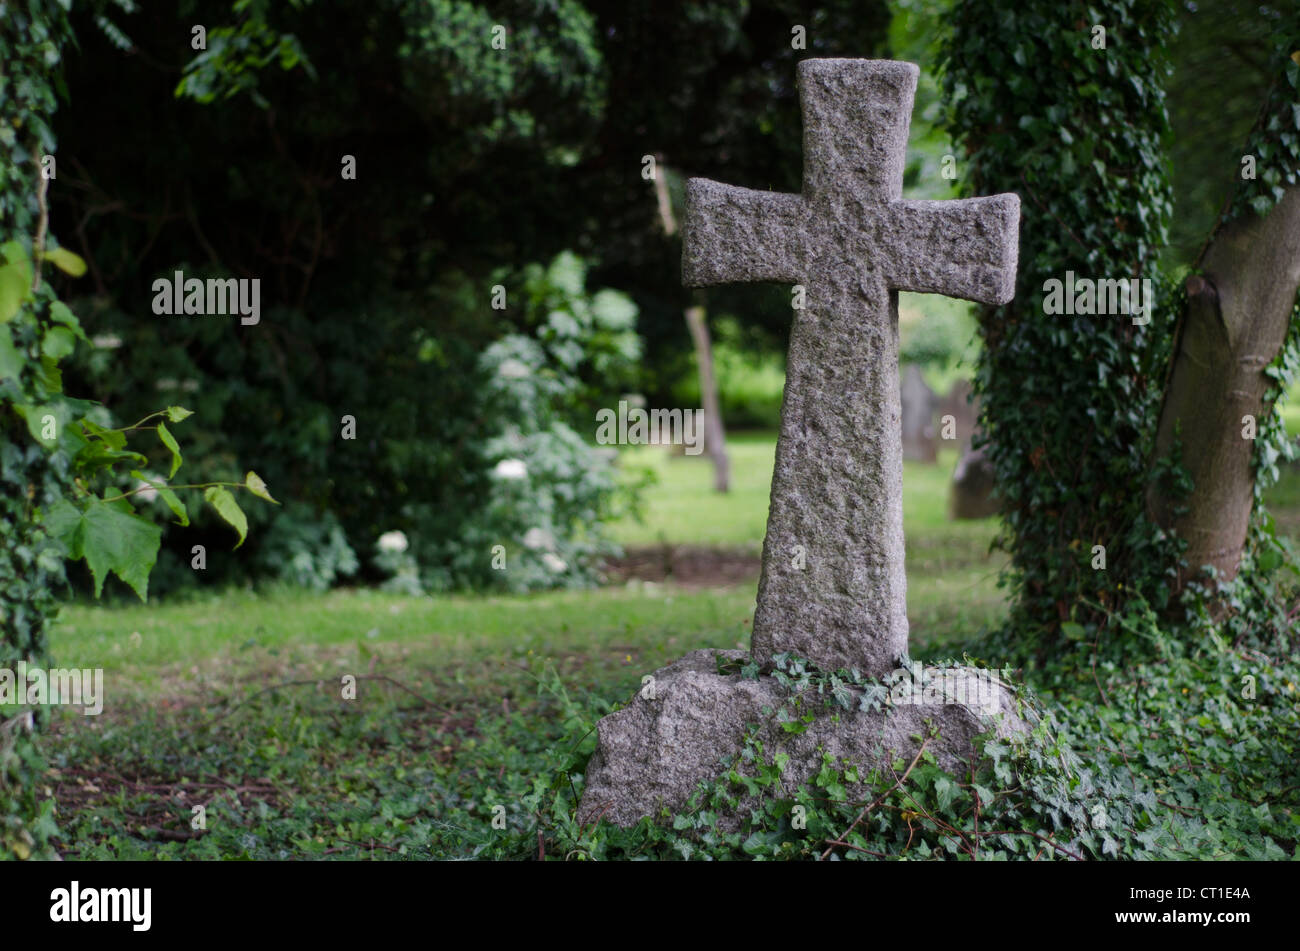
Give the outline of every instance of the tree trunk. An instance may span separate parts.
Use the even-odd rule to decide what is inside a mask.
[[[703,306],[690,306],[685,311],[685,317],[695,346],[699,370],[701,394],[705,418],[705,446],[714,467],[714,490],[721,493],[729,492],[729,462],[725,446],[725,432],[720,408],[711,350],[711,343]],[[666,235],[672,236],[677,229],[665,176],[667,172],[661,155],[656,157],[656,172],[654,179],[660,221]]]
[[[1253,502],[1252,439],[1243,436],[1250,415],[1256,424],[1271,409],[1263,400],[1269,381],[1262,370],[1275,358],[1284,343],[1300,283],[1300,189],[1292,188],[1264,219],[1248,215],[1225,226],[1212,241],[1204,257],[1203,274],[1187,280],[1188,302],[1157,434],[1156,457],[1166,455],[1174,447],[1176,426],[1182,443],[1182,461],[1195,485],[1191,497],[1179,503],[1152,491],[1150,502],[1157,521],[1189,542],[1185,556],[1191,575],[1179,577],[1179,588],[1206,564],[1214,567],[1218,581],[1235,577],[1246,536]]]
[[[705,420],[705,445],[714,466],[714,487],[716,492],[725,493],[729,491],[729,461],[725,449],[725,434],[714,373],[710,338],[702,306],[693,306],[686,309],[685,314],[695,345],[699,367],[700,384]]]

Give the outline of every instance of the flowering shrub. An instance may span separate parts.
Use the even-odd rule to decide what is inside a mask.
[[[612,457],[593,446],[575,427],[581,419],[595,420],[589,409],[630,373],[641,351],[634,331],[635,305],[614,291],[584,292],[585,266],[574,254],[563,253],[547,267],[530,266],[523,276],[523,332],[509,333],[486,348],[477,363],[482,382],[485,438],[480,448],[485,480],[484,499],[458,539],[415,540],[428,586],[439,588],[465,581],[517,591],[586,585],[596,580],[601,557],[617,550],[603,535],[602,526],[628,498],[617,480]],[[444,565],[429,572],[427,565],[440,559]]]

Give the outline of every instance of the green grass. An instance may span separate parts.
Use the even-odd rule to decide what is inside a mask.
[[[1290,389],[1278,408],[1288,432],[1293,438],[1300,436],[1300,380],[1290,388]]]
[[[749,587],[689,591],[658,585],[634,584],[609,589],[492,597],[464,595],[418,598],[363,589],[336,590],[323,595],[282,588],[263,594],[236,590],[201,600],[107,609],[82,605],[67,608],[55,632],[56,657],[82,667],[106,667],[150,688],[165,680],[200,676],[202,667],[240,666],[245,659],[316,650],[331,656],[391,656],[417,651],[431,662],[452,663],[468,657],[530,651],[551,656],[579,651],[635,660],[646,650],[681,651],[681,638],[711,634],[719,647],[730,647],[744,640],[755,594]]]
[[[229,593],[197,601],[113,610],[81,606],[68,609],[54,636],[57,663],[105,669],[104,713],[92,718],[58,707],[45,742],[65,857],[77,858],[469,858],[526,822],[525,796],[590,729],[591,722],[575,719],[575,709],[602,711],[635,691],[642,675],[695,648],[745,645],[753,601],[752,588],[682,591],[658,585],[635,584],[608,590],[523,596],[414,598],[370,591]],[[512,822],[504,834],[490,825],[493,805],[507,804]],[[208,809],[207,829],[199,835],[189,828],[194,804]],[[343,677],[357,677],[355,700],[342,696]]]
[[[524,595],[411,597],[368,590],[341,590],[319,595],[288,589],[240,591],[142,606],[70,605],[53,633],[56,662],[106,671],[104,714],[94,719],[56,710],[46,745],[66,856],[83,858],[252,857],[416,858],[466,856],[501,843],[487,813],[495,802],[520,811],[533,782],[591,726],[574,709],[599,711],[637,689],[641,676],[696,648],[747,646],[757,576],[739,585],[701,589],[637,582],[595,590]],[[999,562],[986,556],[993,522],[949,523],[943,513],[954,456],[950,451],[936,466],[906,464],[904,498],[913,642],[934,647],[1000,617],[1004,607],[994,583]],[[613,526],[624,545],[682,544],[759,550],[764,532],[774,447],[773,434],[747,434],[732,439],[733,493],[713,494],[709,463],[651,448],[631,449],[623,459],[628,473],[647,465],[660,477],[647,496],[647,521]],[[193,803],[209,806],[209,828],[200,835],[187,831]],[[359,677],[356,700],[340,698],[343,676]]]
[[[988,554],[989,545],[997,529],[996,520],[952,521],[947,518],[948,485],[957,458],[955,450],[944,450],[934,466],[910,461],[904,464],[904,524],[906,536],[909,614],[916,643],[941,642],[967,634],[1000,618],[1004,610],[1002,594],[995,584],[1005,556]],[[627,547],[667,544],[728,547],[759,553],[764,537],[775,446],[773,433],[745,433],[728,439],[732,476],[731,491],[723,496],[712,490],[712,466],[706,457],[676,455],[661,447],[636,447],[626,450],[621,461],[630,478],[639,470],[652,470],[658,481],[647,491],[645,521],[625,520],[612,527],[615,539]]]
[[[764,537],[776,439],[769,433],[745,433],[728,436],[727,445],[731,475],[730,492],[721,495],[712,491],[712,466],[706,455],[674,454],[664,447],[650,446],[629,447],[620,454],[620,465],[631,474],[650,471],[657,481],[646,491],[644,521],[625,519],[611,526],[612,538],[623,546],[647,546],[667,543],[742,548],[758,551]]]
[[[450,595],[416,598],[367,590],[338,590],[323,596],[289,589],[234,591],[195,599],[109,608],[85,604],[68,607],[54,634],[56,655],[80,666],[114,668],[126,683],[155,686],[159,680],[184,681],[189,669],[219,668],[267,651],[417,650],[449,664],[459,657],[502,651],[503,644],[543,653],[587,652],[630,655],[647,664],[646,651],[663,660],[682,652],[684,645],[730,647],[744,644],[753,610],[757,573],[747,584],[707,589],[636,583],[597,590],[517,595]],[[950,522],[944,514],[954,451],[946,451],[937,465],[905,463],[904,498],[910,618],[918,644],[966,635],[1001,616],[1003,599],[995,584],[1002,557],[988,555],[994,521]],[[733,489],[722,497],[711,490],[711,466],[699,458],[673,456],[659,447],[629,449],[624,468],[653,467],[660,480],[648,493],[646,523],[623,522],[613,526],[616,538],[626,546],[664,544],[742,548],[758,556],[764,533],[774,445],[772,434],[748,434],[732,439]]]
[[[591,747],[594,718],[638,688],[641,676],[695,648],[745,646],[749,638],[756,578],[739,585],[702,589],[634,582],[598,590],[529,595],[412,597],[367,590],[339,590],[321,596],[289,589],[238,591],[140,607],[70,606],[54,631],[55,662],[105,670],[104,714],[90,719],[65,708],[54,711],[44,747],[52,767],[46,782],[59,806],[60,850],[68,858],[432,858],[535,854],[537,840],[524,834],[544,798],[537,786]],[[1005,606],[995,583],[1002,557],[986,553],[996,522],[949,522],[944,513],[954,454],[949,450],[934,467],[907,462],[903,481],[910,619],[916,656],[927,658],[1004,616]],[[623,459],[629,474],[640,464],[656,469],[660,482],[647,494],[647,522],[613,526],[623,544],[717,545],[757,551],[763,534],[774,445],[772,434],[746,434],[732,440],[734,487],[729,497],[712,493],[709,463],[646,447],[629,451]],[[1281,524],[1300,525],[1300,471],[1287,470],[1269,498]],[[195,804],[207,808],[207,830],[190,829]],[[507,807],[507,830],[492,828],[492,809]],[[358,677],[356,699],[341,697],[345,675]]]

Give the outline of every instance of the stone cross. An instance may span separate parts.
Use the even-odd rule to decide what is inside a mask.
[[[894,669],[907,647],[902,499],[902,455],[898,375],[898,290],[941,294],[991,304],[1006,304],[1014,295],[1020,199],[1014,194],[963,200],[901,200],[907,134],[919,69],[913,63],[814,58],[798,64],[798,82],[804,126],[804,169],[801,195],[756,191],[699,179],[688,181],[683,239],[683,282],[688,286],[765,281],[804,285],[804,307],[794,315],[752,643],[752,654],[761,661],[790,650],[826,669],[853,668],[874,677]]]

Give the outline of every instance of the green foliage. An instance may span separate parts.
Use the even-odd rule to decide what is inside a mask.
[[[784,358],[776,353],[747,345],[743,327],[736,318],[724,316],[710,321],[712,353],[721,413],[729,433],[741,429],[776,429],[779,425],[784,385]],[[670,406],[699,407],[703,405],[700,390],[697,359],[692,359],[683,371],[683,375],[670,392]]]
[[[956,300],[929,295],[900,294],[900,364],[915,363],[923,369],[926,380],[940,396],[948,392],[956,381],[969,379],[979,355],[979,342],[976,322],[970,305]]]
[[[356,553],[348,543],[346,534],[333,513],[316,511],[304,503],[290,503],[272,524],[258,552],[256,564],[263,577],[280,580],[314,591],[323,591],[342,580],[356,574],[360,567]]]
[[[911,759],[845,796],[863,777],[830,762],[804,791],[774,791],[780,763],[770,749],[741,758],[702,793],[696,810],[630,830],[576,825],[573,813],[598,719],[640,688],[640,675],[690,649],[744,638],[753,587],[736,592],[660,591],[621,589],[536,596],[405,598],[362,589],[328,593],[233,591],[189,605],[72,608],[60,635],[90,666],[114,657],[124,691],[93,725],[73,714],[48,742],[62,830],[59,851],[80,858],[506,858],[580,861],[589,858],[820,858],[834,838],[894,858],[979,859],[1086,858],[1275,858],[1293,855],[1300,841],[1300,790],[1294,789],[1300,666],[1284,617],[1295,592],[1279,589],[1266,626],[1238,617],[1194,643],[1162,634],[1151,611],[1140,610],[1116,657],[1101,643],[1094,681],[1091,640],[1072,641],[1060,661],[1034,670],[1030,679],[1053,734],[985,748],[991,761],[974,774],[947,775],[922,758],[900,788],[889,791]],[[853,716],[841,699],[871,685],[851,674],[827,676],[788,656],[775,671],[805,698],[786,715],[794,730],[808,714]],[[1003,631],[954,652],[1013,666],[1025,661],[1024,645]],[[715,830],[708,812],[757,793],[759,814],[740,830]],[[338,675],[370,669],[355,701],[340,701]],[[188,805],[209,803],[208,831],[191,831]],[[843,833],[862,810],[887,792],[850,836]],[[875,858],[844,845],[828,858]],[[806,829],[792,828],[793,806],[805,806]],[[505,829],[491,826],[495,805],[505,806]],[[124,634],[137,629],[144,637],[138,648]],[[159,796],[160,784],[187,798]]]
[[[637,310],[625,296],[606,290],[589,295],[585,289],[585,266],[575,255],[565,253],[545,268],[533,265],[522,275],[524,326],[534,328],[533,335],[510,333],[488,347],[480,358],[485,433],[481,461],[487,467],[485,503],[467,515],[459,536],[449,539],[415,531],[414,544],[422,562],[449,566],[428,579],[433,588],[462,584],[505,586],[510,590],[586,585],[596,580],[600,558],[618,550],[606,538],[604,524],[632,501],[615,476],[611,459],[588,443],[575,427],[590,432],[596,423],[593,408],[598,392],[607,400],[620,379],[626,380],[640,351],[633,327]],[[599,378],[602,390],[583,381]]]
[[[1172,498],[1193,490],[1176,458],[1151,459],[1151,446],[1185,297],[1180,274],[1155,275],[1152,264],[1165,242],[1170,193],[1159,141],[1166,128],[1163,91],[1173,7],[1168,3],[1117,4],[1102,17],[1071,19],[1069,29],[1052,30],[1052,4],[997,14],[977,3],[963,5],[944,48],[955,135],[970,151],[972,193],[1019,190],[1024,214],[1017,302],[980,312],[984,348],[977,379],[1007,520],[1003,543],[1013,556],[1009,585],[1017,604],[1012,623],[1048,649],[1079,624],[1090,639],[1133,604],[1166,604],[1179,566],[1180,543],[1162,533],[1143,509],[1148,486],[1154,483]],[[1300,170],[1293,53],[1296,41],[1281,12],[1265,5],[1258,21],[1278,35],[1271,63],[1285,65],[1246,142],[1231,147],[1234,153],[1260,156],[1258,180],[1242,180],[1234,158],[1235,191],[1215,228],[1244,213],[1266,214]],[[1154,319],[1141,328],[1117,317],[1071,318],[1041,315],[1042,282],[1069,270],[1081,276],[1120,278],[1151,276],[1156,289]],[[1241,576],[1276,568],[1284,559],[1262,506],[1262,492],[1277,479],[1277,462],[1293,455],[1278,414],[1267,413],[1255,444],[1256,500]],[[1270,408],[1282,394],[1296,363],[1300,329],[1293,320],[1286,346],[1266,372],[1276,384],[1265,397]],[[1243,576],[1223,598],[1240,608],[1258,612],[1270,580]],[[1094,49],[1089,42],[1093,20],[1107,26],[1107,49]],[[1092,569],[1089,556],[1097,543],[1108,549],[1105,575]],[[1028,36],[1049,38],[1051,48],[1026,59]],[[993,41],[976,24],[998,22]],[[1190,605],[1210,592],[1194,583]],[[1197,607],[1189,606],[1180,619],[1195,622]],[[1008,58],[1022,68],[1003,70]]]
[[[0,667],[12,668],[20,659],[39,664],[47,657],[49,624],[56,609],[54,590],[63,580],[63,552],[42,521],[40,512],[64,498],[72,483],[69,455],[50,451],[37,439],[47,416],[62,428],[72,412],[62,397],[58,360],[68,345],[66,309],[57,310],[49,283],[36,283],[31,253],[40,222],[42,234],[44,194],[40,179],[40,157],[53,151],[55,139],[49,124],[57,99],[49,73],[58,66],[69,31],[63,5],[50,1],[7,7],[0,24],[0,237],[0,401]],[[0,708],[0,859],[51,856],[52,802],[41,802],[36,782],[44,766],[31,735],[38,722],[31,712]]]
[[[1155,255],[1164,244],[1172,200],[1161,142],[1167,128],[1163,89],[1174,4],[1117,0],[1094,12],[1083,4],[1044,0],[1009,7],[993,0],[973,0],[956,7],[942,51],[954,139],[966,152],[968,194],[1020,193],[1022,213],[1017,298],[1005,307],[979,309],[983,349],[976,378],[991,461],[996,469],[1012,569],[1007,580],[1015,600],[1014,625],[1023,637],[1049,645],[1062,639],[1062,622],[1098,623],[1129,600],[1166,601],[1177,550],[1145,513],[1145,487],[1171,340],[1171,289],[1154,270]],[[1096,279],[1151,278],[1157,303],[1150,324],[1137,327],[1127,316],[1072,317],[1043,314],[1044,281],[1065,278],[1066,271]],[[1090,566],[1093,545],[1107,546],[1107,571],[1101,574]],[[1093,23],[1105,24],[1106,49],[1093,48]]]
[[[798,187],[801,152],[793,63],[805,55],[870,55],[881,52],[889,15],[884,0],[838,0],[805,8],[785,0],[701,5],[685,0],[566,0],[560,3],[391,0],[362,5],[191,0],[185,22],[208,24],[208,50],[192,51],[173,18],[111,14],[138,53],[128,59],[80,5],[73,11],[82,52],[69,64],[63,147],[83,163],[95,192],[64,189],[68,220],[82,220],[95,297],[74,304],[100,340],[115,337],[131,357],[126,375],[113,348],[82,348],[69,373],[125,420],[145,413],[161,395],[196,409],[185,452],[194,479],[232,480],[231,453],[255,466],[280,495],[335,512],[359,553],[385,531],[402,529],[420,546],[403,507],[409,499],[434,509],[421,528],[451,539],[458,533],[458,508],[480,504],[488,485],[469,445],[482,435],[471,407],[479,357],[488,345],[517,325],[514,294],[504,315],[485,305],[490,286],[571,248],[592,264],[592,285],[618,287],[634,300],[645,345],[633,388],[662,399],[689,359],[678,241],[663,236],[649,184],[640,178],[642,155],[662,150],[666,167],[766,187]],[[262,280],[263,323],[234,331],[218,322],[149,318],[149,283],[179,267],[195,277],[253,275]],[[780,338],[789,324],[788,299],[755,309],[752,295],[728,311]],[[356,444],[338,445],[338,418],[348,412],[362,422]],[[601,406],[620,393],[593,365],[583,375],[584,386],[602,386]],[[229,560],[211,567],[204,583],[241,579],[242,569]],[[161,565],[182,559],[189,546],[167,531]],[[101,143],[147,137],[166,149],[103,149]],[[808,26],[808,51],[791,49],[790,23]],[[357,158],[357,179],[339,179],[339,159]],[[770,402],[747,393],[737,402],[767,415]],[[269,513],[250,513],[250,550]],[[193,512],[198,540],[214,532],[211,521]],[[301,61],[280,63],[278,49],[289,41]],[[505,26],[505,51],[490,46],[497,24]],[[135,103],[131,111],[105,108],[109,100]],[[471,472],[450,473],[458,457]]]
[[[234,0],[230,11],[240,19],[238,26],[216,26],[206,30],[206,47],[184,66],[184,74],[175,91],[176,97],[187,97],[201,103],[210,103],[219,98],[231,98],[245,93],[262,109],[271,105],[258,89],[259,72],[275,62],[283,70],[290,70],[300,65],[309,76],[315,77],[315,69],[306,56],[296,36],[290,33],[276,33],[266,22],[272,6],[267,0]],[[311,4],[311,0],[290,0],[289,6],[299,12]]]
[[[1300,56],[1300,16],[1293,15],[1288,19],[1274,13],[1276,24],[1269,64],[1275,69],[1273,80],[1242,153],[1257,157],[1257,175],[1252,178],[1242,178],[1239,165],[1234,176],[1234,193],[1223,217],[1225,223],[1250,212],[1265,217],[1284,195],[1287,188],[1300,184]]]
[[[1093,681],[1084,685],[1073,657],[1043,671],[1037,700],[1020,689],[1020,703],[1039,724],[1027,738],[982,738],[980,766],[959,776],[940,769],[929,750],[867,775],[826,755],[822,770],[810,783],[793,790],[782,780],[782,756],[767,754],[751,731],[740,754],[677,815],[664,814],[625,831],[603,823],[580,828],[573,816],[590,737],[578,741],[576,752],[545,798],[537,826],[548,839],[548,850],[576,858],[1025,860],[1284,859],[1300,852],[1300,798],[1291,779],[1300,727],[1300,666],[1283,638],[1269,650],[1228,642],[1227,631],[1196,647],[1163,633],[1149,609],[1130,633],[1151,648],[1151,659],[1138,664],[1098,663]],[[785,707],[772,714],[794,733],[804,730],[814,714],[852,716],[855,709],[879,709],[889,689],[844,671],[829,676],[792,657],[781,657],[773,674],[791,691]],[[973,646],[1006,656],[1021,648],[998,637]],[[757,665],[739,663],[735,669],[754,677]],[[719,820],[724,813],[741,816],[738,825]]]
[[[101,407],[65,394],[60,362],[73,355],[79,341],[89,343],[76,314],[56,296],[46,264],[76,279],[87,272],[87,262],[48,235],[47,179],[43,159],[55,151],[50,128],[62,48],[70,38],[66,3],[33,2],[23,11],[7,8],[0,30],[0,169],[0,375],[0,466],[7,487],[0,513],[3,555],[0,561],[0,667],[9,668],[20,659],[39,667],[48,659],[47,628],[55,613],[54,590],[65,582],[63,559],[86,560],[97,598],[109,573],[115,574],[143,600],[159,547],[160,529],[136,513],[130,498],[144,491],[161,495],[173,512],[187,520],[172,486],[131,469],[138,486],[119,492],[120,467],[144,466],[148,458],[127,448],[127,433],[150,419],[122,430],[103,425]],[[0,709],[0,858],[48,857],[52,825],[50,803],[38,805],[34,784],[42,765],[31,736],[39,718],[21,704]],[[212,500],[226,520],[240,523],[244,516],[225,488],[211,486]],[[178,443],[161,421],[154,430],[171,457],[170,479],[182,462]],[[155,415],[176,423],[190,414],[187,409],[172,407]]]
[[[1300,363],[1300,298],[1298,294],[1282,348],[1263,371],[1269,381],[1251,457],[1254,476],[1251,520],[1238,576],[1228,583],[1195,583],[1189,600],[1203,625],[1211,614],[1226,608],[1237,640],[1262,627],[1274,632],[1288,629],[1291,623],[1274,608],[1300,571],[1296,552],[1289,539],[1280,536],[1264,502],[1266,492],[1280,481],[1280,467],[1300,456],[1296,442],[1287,433],[1285,420],[1277,408],[1291,387]],[[1292,16],[1276,25],[1271,62],[1281,65],[1241,153],[1258,156],[1258,175],[1253,180],[1236,175],[1233,191],[1210,238],[1226,223],[1243,217],[1268,215],[1287,190],[1300,184],[1300,17]],[[1220,606],[1211,613],[1211,603]]]
[[[1261,115],[1261,104],[1291,49],[1276,55],[1274,44],[1294,4],[1245,0],[1217,0],[1213,3],[1179,3],[1179,30],[1169,49],[1174,68],[1167,88],[1172,135],[1167,146],[1177,212],[1170,228],[1170,243],[1163,255],[1166,267],[1192,267],[1232,192],[1234,181],[1241,181],[1243,146],[1250,131]],[[1267,157],[1255,157],[1262,167],[1273,163]]]
[[[599,120],[606,95],[604,66],[595,16],[581,0],[556,0],[546,4],[517,0],[485,6],[465,0],[399,0],[390,3],[397,11],[406,32],[399,53],[405,85],[427,102],[439,102],[446,122],[456,126],[472,153],[523,142],[566,151],[574,136],[585,136],[583,127]],[[570,107],[564,114],[551,110],[548,103],[566,101]]]
[[[148,576],[156,559],[161,532],[156,526],[134,515],[134,510],[123,500],[111,502],[91,497],[84,510],[63,499],[56,503],[45,513],[48,531],[63,542],[71,559],[85,559],[92,573],[96,597],[100,596],[106,575],[111,571],[132,588],[142,600],[146,599]]]
[[[577,692],[553,665],[524,651],[525,636],[507,649],[532,678],[532,686],[493,649],[476,660],[462,657],[455,679],[439,667],[412,667],[408,655],[375,646],[373,657],[403,657],[400,684],[362,677],[359,703],[339,703],[336,678],[284,687],[258,697],[264,678],[246,675],[248,689],[178,715],[136,700],[111,730],[65,730],[54,752],[67,812],[61,845],[81,858],[199,858],[538,859],[579,861],[624,859],[765,860],[1019,860],[1284,859],[1300,848],[1300,799],[1293,787],[1300,667],[1293,658],[1215,642],[1196,648],[1166,638],[1156,648],[1156,661],[1128,667],[1099,664],[1097,684],[1042,680],[1043,728],[1023,742],[986,741],[981,768],[956,775],[939,768],[929,751],[868,775],[830,760],[802,790],[782,787],[782,759],[753,740],[683,811],[623,830],[604,823],[579,827],[574,815],[596,720],[611,709],[598,693],[638,689],[625,673],[606,674],[592,696]],[[876,703],[885,689],[848,674],[828,676],[786,657],[780,672],[805,701],[786,712],[794,729],[808,714],[852,716],[874,685]],[[191,833],[187,799],[160,809],[153,781],[191,790],[208,805],[208,831]],[[720,813],[749,807],[738,828],[718,822]],[[505,829],[491,825],[497,805],[504,806]],[[1139,636],[1162,637],[1150,622]],[[1242,697],[1250,676],[1256,696]]]
[[[391,567],[358,558],[388,532],[404,532],[420,575],[399,571],[408,587],[577,584],[592,579],[598,544],[590,528],[614,490],[611,476],[576,436],[592,431],[591,412],[632,379],[638,354],[632,303],[613,292],[585,293],[586,265],[557,242],[573,234],[552,219],[539,229],[517,214],[519,196],[554,191],[554,177],[588,140],[604,88],[595,20],[576,2],[553,8],[524,1],[488,10],[474,4],[392,0],[338,28],[339,11],[308,3],[201,3],[209,46],[190,60],[175,98],[159,98],[156,80],[130,71],[115,94],[151,103],[153,132],[178,147],[167,159],[222,187],[185,194],[186,218],[200,225],[175,230],[163,212],[161,242],[127,218],[96,220],[93,260],[129,245],[128,265],[108,277],[112,300],[93,299],[98,347],[77,353],[73,375],[124,419],[147,411],[161,392],[196,409],[186,453],[193,481],[233,483],[247,458],[280,496],[302,503],[289,512],[250,511],[245,558],[212,560],[203,575],[183,570],[191,544],[229,537],[214,518],[193,510],[194,532],[183,535],[165,524],[156,592],[184,585],[292,578],[317,586],[356,576],[365,581],[392,578]],[[265,307],[260,327],[234,329],[224,321],[141,320],[153,279],[179,268],[198,276],[259,275]],[[540,407],[489,380],[489,345],[518,334],[542,347]],[[94,151],[95,174],[130,207],[159,212],[153,157]],[[93,99],[97,70],[122,71],[117,53],[97,48],[79,61],[72,83]],[[337,166],[310,171],[294,157],[356,154],[359,177],[341,182]],[[527,451],[532,476],[525,487],[492,478],[496,463]],[[174,42],[144,19],[123,23],[144,50]],[[269,217],[288,243],[271,248],[247,226]],[[556,551],[522,550],[522,538],[532,527],[556,539]],[[511,291],[505,312],[489,306],[490,288],[499,281]],[[68,120],[73,137],[101,118],[93,111]],[[495,545],[511,548],[507,573],[490,567]],[[507,26],[507,53],[488,46],[495,23]],[[339,438],[343,415],[357,419],[357,439]],[[129,375],[112,352],[121,345],[132,353]],[[306,529],[307,512],[322,518],[321,534]],[[226,511],[227,496],[214,489],[208,500]],[[242,539],[243,521],[227,519]]]

